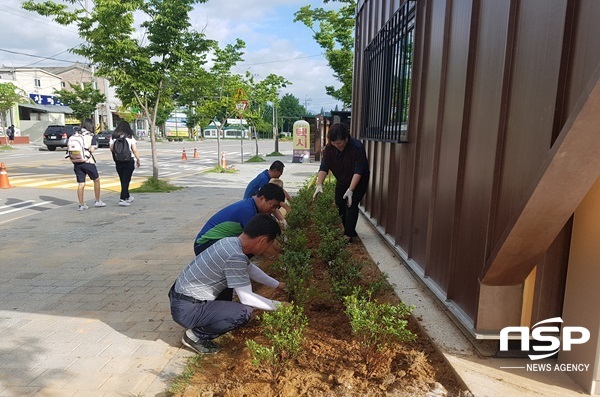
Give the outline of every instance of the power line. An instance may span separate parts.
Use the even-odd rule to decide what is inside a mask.
[[[14,51],[9,50],[0,48],[0,51],[18,55],[26,56],[36,58],[51,60],[68,63],[73,63],[73,61],[64,60],[51,57],[40,56]]]
[[[311,58],[316,57],[320,57],[324,54],[317,54],[319,55],[315,55],[300,57],[291,58],[287,59],[283,59],[271,61],[266,62],[249,64],[245,63],[241,63],[240,65],[244,65],[244,67],[249,66],[261,65],[266,64],[284,62],[286,62],[301,59]]]
[[[36,23],[44,24],[52,27],[57,28],[68,31],[74,33],[78,30],[71,29],[59,24],[55,23],[48,23],[47,19],[36,15],[30,12],[24,12],[21,10],[10,7],[3,4],[4,5],[0,5],[0,8],[10,9],[16,11],[17,13],[6,10],[3,12],[10,14],[29,20],[36,19]],[[20,15],[24,13],[26,15]]]

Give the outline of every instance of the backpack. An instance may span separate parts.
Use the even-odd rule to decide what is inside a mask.
[[[114,161],[131,161],[132,159],[130,147],[128,142],[125,137],[121,137],[116,139],[113,143],[113,157]]]
[[[64,158],[69,158],[74,164],[79,163],[84,163],[90,158],[89,151],[85,146],[85,141],[83,135],[76,133],[68,138],[67,147],[67,156]]]

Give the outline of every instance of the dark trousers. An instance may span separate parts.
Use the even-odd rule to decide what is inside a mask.
[[[135,164],[133,160],[131,161],[116,161],[115,163],[117,172],[119,176],[121,184],[121,188],[120,199],[125,200],[130,197],[129,192],[129,186],[131,181],[132,175],[135,169]]]
[[[213,301],[201,301],[176,293],[173,286],[169,292],[169,296],[172,316],[173,320],[178,324],[187,329],[192,329],[195,335],[202,340],[211,340],[228,332],[243,326],[250,320],[253,311],[252,307],[236,302],[231,302],[233,290],[229,288],[225,290]]]
[[[358,219],[359,211],[358,207],[361,200],[365,194],[368,186],[369,176],[363,176],[353,192],[351,208],[347,206],[347,200],[342,197],[350,186],[336,183],[335,192],[335,202],[344,227],[344,236],[354,237],[358,236],[355,229]]]

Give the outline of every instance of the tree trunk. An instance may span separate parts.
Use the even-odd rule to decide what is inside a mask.
[[[155,127],[154,123],[151,123],[150,128],[150,141],[151,145],[152,163],[152,177],[156,179],[159,177],[158,160],[156,148],[156,135],[155,131],[156,127]]]

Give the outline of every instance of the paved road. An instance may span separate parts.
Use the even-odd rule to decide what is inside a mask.
[[[107,207],[76,211],[74,190],[61,185],[38,184],[33,187],[19,186],[23,174],[42,175],[39,179],[62,174],[72,178],[70,164],[64,172],[49,160],[56,152],[25,153],[21,150],[0,155],[0,161],[7,163],[12,189],[0,189],[0,390],[0,396],[162,396],[169,380],[180,373],[189,351],[181,348],[180,340],[183,330],[170,319],[167,292],[178,273],[193,257],[192,242],[198,230],[211,215],[224,206],[241,198],[247,182],[271,163],[248,163],[236,165],[238,174],[206,174],[197,171],[209,165],[195,166],[190,156],[183,165],[179,146],[164,144],[165,172],[179,172],[174,181],[185,181],[189,188],[166,194],[138,194],[130,207],[117,206],[118,193],[102,190]],[[284,157],[286,189],[294,190],[316,173],[317,165],[292,163],[289,155]],[[49,163],[35,171],[25,171],[25,163],[35,164]],[[106,180],[113,167],[108,162],[102,178]],[[23,166],[12,167],[13,162],[23,161]],[[92,198],[90,190],[85,197]]]
[[[0,160],[6,165],[10,183],[14,188],[31,188],[29,189],[13,189],[4,193],[0,189],[0,197],[7,199],[0,206],[0,224],[11,220],[34,215],[49,208],[68,205],[76,205],[75,190],[77,186],[70,161],[66,159],[63,150],[52,152],[47,151],[44,146],[31,145],[14,151],[0,152]],[[200,177],[204,172],[218,164],[220,157],[218,153],[216,141],[207,140],[200,142],[157,143],[157,152],[159,163],[159,177],[178,185],[188,187],[203,186],[208,182]],[[120,190],[120,183],[108,149],[102,148],[95,152],[101,179],[102,198],[110,204],[110,200],[118,202],[118,194]],[[152,173],[152,163],[149,141],[141,141],[139,145],[141,160],[141,167],[135,170],[130,188],[139,187]],[[241,152],[239,141],[222,141],[220,150],[225,153],[227,165],[235,167],[240,164]],[[274,142],[270,140],[259,141],[259,154],[270,161],[264,154],[273,152]],[[255,143],[244,141],[244,161],[256,152]],[[85,198],[89,205],[93,199],[93,184],[88,180],[86,187]],[[280,142],[280,152],[291,154],[291,142]],[[59,189],[50,196],[44,192],[48,189]],[[182,154],[185,147],[187,160],[182,160]],[[194,149],[196,149],[198,157],[194,158]]]

